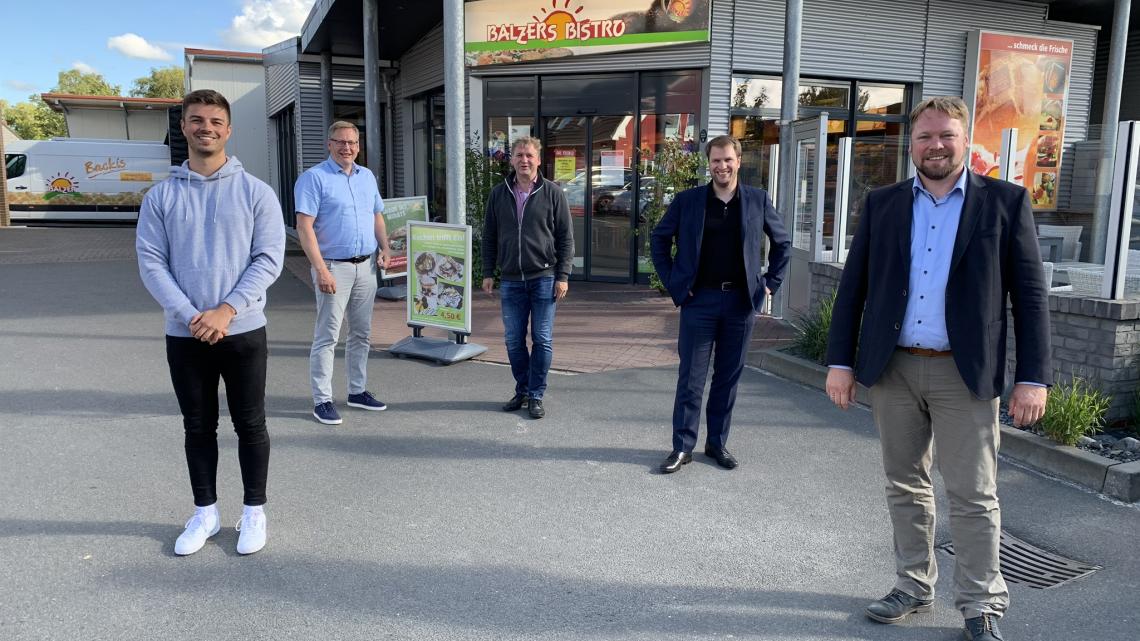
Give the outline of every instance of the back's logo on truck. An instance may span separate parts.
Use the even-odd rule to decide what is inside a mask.
[[[50,200],[61,195],[82,196],[79,192],[79,182],[67,172],[60,172],[48,179],[47,184],[48,191],[43,196],[44,200]]]
[[[85,162],[84,169],[90,179],[97,176],[122,170],[126,168],[127,164],[125,160],[121,158],[112,158],[108,157],[105,161],[96,162],[90,161]]]

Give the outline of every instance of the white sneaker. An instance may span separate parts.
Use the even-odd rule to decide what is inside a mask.
[[[197,510],[190,520],[186,523],[184,532],[177,538],[174,550],[175,554],[182,556],[193,554],[201,549],[207,540],[218,533],[220,529],[220,520],[216,506],[210,506],[214,509],[205,510],[201,509]]]
[[[265,515],[263,510],[252,511],[247,508],[236,526],[239,536],[236,550],[240,554],[246,555],[254,553],[262,549],[266,542],[266,534],[267,524]]]

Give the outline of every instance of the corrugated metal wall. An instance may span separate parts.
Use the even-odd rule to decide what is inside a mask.
[[[332,64],[334,101],[357,102],[363,104],[365,100],[364,69],[363,65],[354,65]],[[378,92],[383,101],[383,91]]]
[[[926,17],[925,3],[912,0],[805,0],[802,19],[800,76],[916,83],[923,78],[923,51]],[[785,4],[784,0],[738,0],[714,2],[713,22],[714,26],[708,126],[710,135],[727,132],[732,72],[742,72],[781,75],[783,62]]]
[[[289,64],[273,65],[266,68],[266,102],[267,116],[271,116],[297,100],[297,68],[295,62]]]
[[[298,158],[302,171],[324,160],[328,155],[325,143],[323,109],[320,82],[320,62],[300,62],[298,72],[299,97],[296,116],[299,151]]]
[[[939,95],[964,95],[967,33],[976,29],[983,29],[1072,39],[1074,43],[1058,199],[1059,210],[1081,205],[1072,201],[1074,184],[1079,184],[1087,178],[1074,173],[1079,166],[1073,145],[1088,138],[1088,122],[1091,108],[1094,61],[1098,31],[1095,26],[1046,21],[1046,7],[1038,4],[1016,3],[1002,3],[1001,13],[994,12],[994,3],[980,0],[930,0],[926,65],[922,90],[923,97]]]
[[[739,3],[725,0],[714,2],[712,7],[709,61],[710,66],[708,75],[709,85],[706,90],[708,97],[706,122],[709,138],[727,133],[729,124],[727,107],[731,100],[731,77],[733,68],[734,42],[736,35],[734,25],[737,18],[736,11]],[[751,42],[758,39],[768,39],[768,29],[757,30],[754,25],[744,22],[740,24],[740,40]],[[782,38],[783,25],[781,21],[779,30]],[[745,16],[740,16],[740,20],[746,20]]]
[[[396,76],[393,89],[394,96],[393,115],[393,139],[394,157],[391,165],[394,172],[394,186],[396,194],[402,196],[413,195],[410,172],[412,167],[411,115],[411,100],[414,96],[442,86],[444,77],[442,25],[438,25],[430,31],[399,60],[400,70]]]
[[[1016,33],[1041,33],[1045,22],[1046,6],[1037,4],[999,3],[980,0],[929,0],[929,17],[925,55],[925,71],[923,79],[922,97],[963,94],[967,32],[977,29],[997,30]]]

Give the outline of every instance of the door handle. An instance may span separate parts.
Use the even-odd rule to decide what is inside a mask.
[[[18,190],[26,190],[29,188],[26,186],[17,186],[13,189]]]

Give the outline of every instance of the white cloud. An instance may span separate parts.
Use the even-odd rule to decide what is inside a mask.
[[[242,0],[242,13],[232,19],[230,27],[222,33],[223,37],[230,46],[246,48],[260,49],[298,35],[312,7],[314,0]]]
[[[38,91],[38,87],[36,84],[29,82],[17,80],[5,80],[3,85],[12,90],[23,92],[33,92]]]
[[[172,59],[171,55],[163,49],[149,42],[137,34],[131,32],[108,38],[107,47],[129,57],[147,60],[167,61]]]
[[[72,63],[72,68],[86,74],[98,73],[96,69],[90,65],[82,61],[76,61]]]

